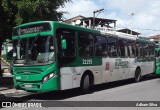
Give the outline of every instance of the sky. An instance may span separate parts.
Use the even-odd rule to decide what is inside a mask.
[[[98,10],[104,8],[105,10],[96,16],[100,18],[113,19],[117,20],[117,29],[122,28],[129,28],[142,34],[140,35],[146,37],[155,35],[160,34],[160,22],[159,24],[160,16],[160,0],[72,0],[72,2],[66,3],[64,7],[63,8],[61,7],[57,10],[60,11],[64,11],[68,13],[64,14],[64,18],[67,19],[80,15],[87,17],[92,17],[93,15],[93,11]],[[133,14],[131,16],[131,13],[135,13]]]

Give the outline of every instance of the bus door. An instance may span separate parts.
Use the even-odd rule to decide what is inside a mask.
[[[68,89],[74,88],[73,87],[73,75],[76,69],[77,68],[75,68],[69,65],[73,64],[74,61],[75,63],[76,53],[75,36],[75,31],[73,30],[68,29],[64,28],[60,28],[56,30],[57,43],[58,47],[58,63],[60,71],[61,78],[60,81],[61,90]]]
[[[152,72],[154,70],[150,68],[152,64],[151,60],[150,62],[151,59],[149,57],[149,44],[147,43],[142,43],[143,47],[142,54],[143,61],[142,62],[142,74],[144,75]]]
[[[95,76],[97,76],[98,82],[102,83],[110,81],[109,80],[109,73],[108,75],[109,67],[109,62],[107,60],[107,40],[106,36],[97,34],[96,33],[94,42],[95,46],[95,55],[98,63],[98,59],[101,59],[102,61],[102,66],[100,63],[100,66],[96,66],[98,67],[96,71],[95,72]],[[96,79],[95,77],[95,82],[97,82]],[[96,68],[96,67],[94,68],[95,70]],[[101,80],[98,79],[100,78]],[[84,43],[84,40],[83,41]]]

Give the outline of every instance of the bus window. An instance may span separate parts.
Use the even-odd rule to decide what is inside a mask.
[[[154,47],[155,49],[154,44],[149,44],[148,48],[149,46],[149,53],[150,57],[154,57]]]
[[[62,28],[61,28],[57,30],[56,34],[58,41],[58,51],[60,56],[69,57],[74,57],[76,52],[75,53],[76,48],[75,43],[75,32],[71,30]],[[64,51],[62,48],[61,42],[64,38],[66,41],[66,48]]]
[[[139,57],[143,57],[144,56],[143,53],[143,43],[141,42],[137,42],[136,45],[136,56]]]
[[[118,56],[117,47],[117,39],[112,37],[108,37],[108,43],[107,41],[108,46],[107,44],[108,48],[108,56],[111,57],[117,57]]]
[[[145,57],[149,57],[149,52],[148,45],[149,44],[145,43],[143,45],[143,56]]]
[[[158,52],[158,56],[156,57],[160,57],[160,49]]]
[[[98,56],[107,56],[107,44],[106,46],[107,40],[105,36],[97,35],[96,34],[95,45],[95,55]]]
[[[79,51],[79,55],[82,57],[86,57],[95,55],[94,54],[94,40],[92,34],[88,33],[84,33],[80,32],[78,36],[78,41]]]
[[[160,56],[160,50],[155,50],[155,56],[158,57]]]
[[[128,44],[127,42],[128,48],[128,56],[130,57],[134,57],[135,55],[136,50],[135,47],[135,42],[131,40],[128,40]]]
[[[119,49],[119,53],[120,57],[128,57],[127,48],[126,49],[127,45],[127,40],[123,39],[119,39],[118,47]]]

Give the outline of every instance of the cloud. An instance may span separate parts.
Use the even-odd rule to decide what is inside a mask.
[[[117,21],[117,27],[123,27],[134,28],[133,30],[140,32],[142,35],[147,36],[156,34],[160,34],[160,31],[154,31],[154,29],[156,30],[160,30],[159,20],[160,16],[160,1],[158,0],[147,1],[145,0],[72,0],[72,2],[71,3],[67,3],[65,8],[61,8],[58,10],[70,12],[64,16],[67,18],[70,18],[75,16],[80,15],[88,17],[93,16],[93,11],[102,8],[106,9],[106,10],[98,15],[98,17],[106,18],[111,19],[116,19]],[[134,16],[129,16],[130,13],[134,13]],[[147,29],[149,30],[144,30]]]
[[[67,4],[66,4],[65,8],[61,8],[58,10],[63,11],[67,11],[68,12],[65,16],[66,18],[70,18],[78,15],[87,16],[85,17],[93,16],[93,11],[99,9],[100,7],[96,5],[97,4],[93,1],[89,0],[82,0],[76,1],[78,0],[72,0],[72,2],[71,2]]]

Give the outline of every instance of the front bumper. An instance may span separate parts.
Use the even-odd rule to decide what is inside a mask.
[[[19,81],[14,79],[14,87],[17,89],[25,90],[26,91],[41,92],[45,92],[50,91],[59,90],[59,85],[58,81],[59,83],[58,77],[53,77],[53,78],[44,83],[42,83],[42,81],[35,82],[37,81],[33,82],[25,82]]]

